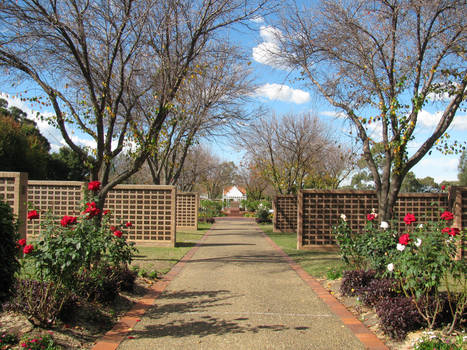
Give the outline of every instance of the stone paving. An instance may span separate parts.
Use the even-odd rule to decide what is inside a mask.
[[[96,344],[94,350],[125,349],[386,349],[385,345],[311,277],[296,264],[260,230],[253,221],[246,219],[223,219],[217,221],[196,247],[144,298],[127,315],[119,324]]]

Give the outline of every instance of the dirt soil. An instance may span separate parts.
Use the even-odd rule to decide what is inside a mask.
[[[66,320],[57,321],[56,324],[46,329],[33,325],[28,318],[23,315],[7,311],[0,312],[0,334],[5,333],[17,334],[20,339],[22,336],[37,335],[48,333],[51,334],[56,343],[66,349],[90,349],[94,345],[95,341],[104,335],[118,320],[122,316],[130,309],[134,302],[147,293],[149,286],[155,281],[145,278],[136,278],[134,291],[130,293],[126,292],[120,294],[112,304],[80,303],[74,308],[66,312]]]

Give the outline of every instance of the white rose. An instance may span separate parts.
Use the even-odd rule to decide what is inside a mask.
[[[423,241],[419,238],[416,239],[418,240],[414,243],[417,247],[421,247],[420,246],[422,242]]]
[[[423,227],[423,224],[419,224],[418,227],[420,229],[424,228]]]
[[[399,243],[397,245],[397,250],[402,251],[406,248],[406,246]]]
[[[392,272],[394,270],[394,266],[393,263],[391,263],[387,265],[387,267],[388,271]]]
[[[341,214],[340,217],[343,221],[347,221],[346,215],[345,214]]]
[[[383,229],[388,229],[389,227],[389,226],[388,222],[384,221],[382,221],[380,227]]]

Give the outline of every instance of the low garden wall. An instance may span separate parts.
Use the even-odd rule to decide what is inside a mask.
[[[353,230],[358,231],[366,224],[366,215],[378,207],[375,191],[338,190],[301,190],[297,196],[277,196],[274,201],[274,232],[290,232],[295,225],[297,234],[297,249],[303,249],[319,247],[336,248],[336,243],[332,231],[332,227],[338,225],[341,214],[345,214],[348,222]],[[439,216],[438,207],[451,210],[455,216],[453,226],[461,229],[467,227],[467,188],[453,186],[448,193],[401,193],[395,207],[394,219],[400,224],[406,213],[411,212],[418,218],[420,223],[423,219],[438,220]],[[296,208],[294,212],[294,198],[296,198]]]
[[[176,209],[177,194],[174,186],[143,185],[128,185],[118,185],[109,192],[106,201],[105,206],[112,214],[111,224],[116,225],[130,221],[133,225],[125,229],[128,235],[128,239],[138,244],[174,246],[176,238]],[[28,203],[44,213],[50,210],[57,218],[67,215],[76,216],[80,214],[84,182],[64,181],[28,181],[26,173],[0,172],[0,199],[9,202],[20,221],[20,234],[23,238],[33,237],[39,233],[40,227],[40,219],[30,222],[26,221],[27,207]],[[178,219],[184,228],[195,226],[194,219],[197,215],[198,208],[189,207],[194,203],[198,203],[195,194],[182,194]],[[184,214],[189,215],[185,219]]]

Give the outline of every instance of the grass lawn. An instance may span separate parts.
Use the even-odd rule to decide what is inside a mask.
[[[296,233],[273,233],[273,227],[272,223],[267,225],[260,225],[261,229],[279,246],[293,259],[298,263],[312,276],[318,278],[322,278],[328,276],[332,279],[337,277],[334,272],[340,273],[344,270],[345,265],[339,256],[337,252],[331,252],[307,250],[296,250],[297,241],[297,237]]]
[[[141,274],[145,274],[151,277],[160,276],[168,272],[196,243],[208,231],[212,224],[200,223],[197,231],[178,231],[176,234],[176,245],[174,248],[170,247],[159,247],[137,246],[138,252],[131,265],[133,268],[138,267]]]

